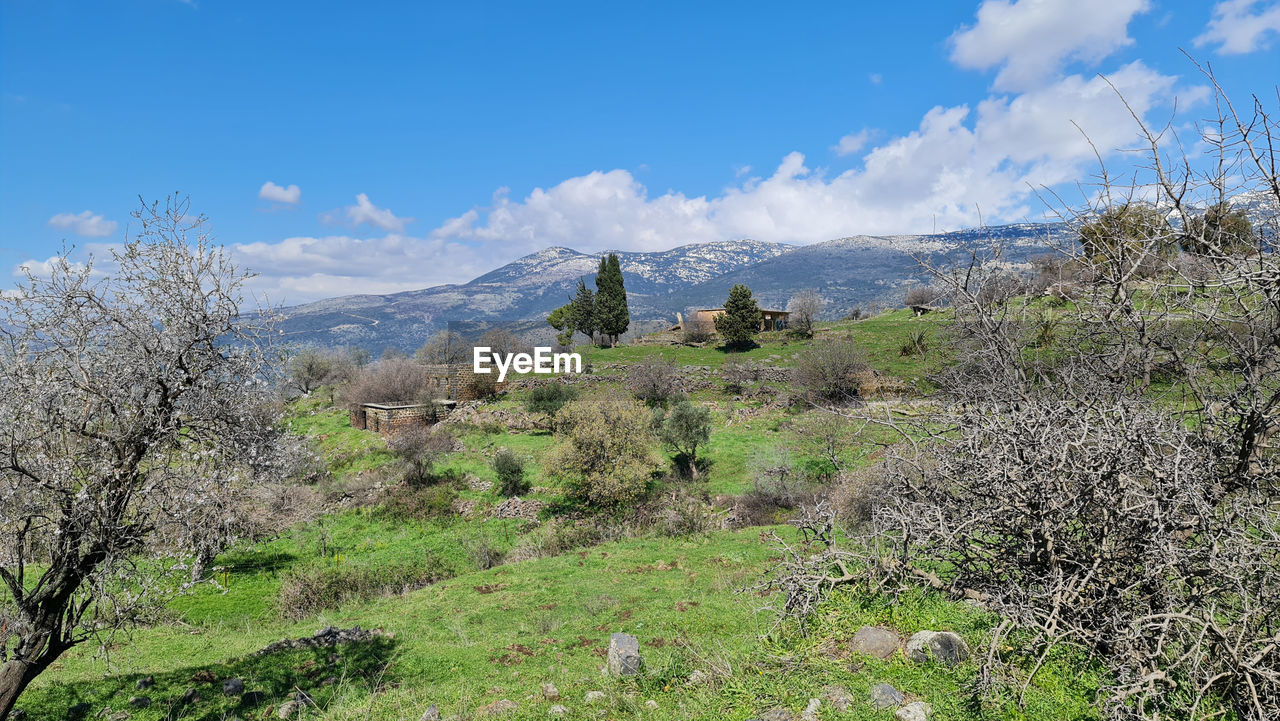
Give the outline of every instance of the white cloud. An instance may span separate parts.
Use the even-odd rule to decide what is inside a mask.
[[[1224,54],[1242,54],[1265,48],[1269,33],[1280,33],[1280,2],[1260,5],[1259,0],[1227,0],[1214,5],[1213,16],[1204,33],[1195,39],[1195,45],[1218,44],[1217,52]]]
[[[70,230],[74,234],[85,237],[105,237],[114,233],[118,225],[115,221],[106,220],[101,214],[96,214],[88,210],[77,214],[69,213],[60,213],[53,216],[48,222],[51,227]]]
[[[832,149],[838,156],[846,156],[857,152],[863,148],[871,138],[871,132],[864,128],[863,130],[843,136]]]
[[[259,198],[267,201],[292,205],[297,204],[300,200],[301,192],[299,186],[295,184],[291,184],[286,187],[278,185],[268,180],[260,189],[258,195]]]
[[[353,226],[357,226],[367,223],[391,232],[403,233],[408,224],[413,222],[413,217],[396,217],[391,210],[375,206],[369,199],[367,194],[361,193],[356,196],[356,205],[344,207],[343,212],[346,220]],[[321,217],[327,221],[332,221],[339,217],[334,214],[327,214]]]
[[[883,80],[883,77],[881,73],[871,73],[868,75],[868,79],[872,84],[877,85],[881,84]]]
[[[1031,90],[1057,73],[1069,61],[1099,62],[1116,50],[1133,43],[1127,32],[1127,26],[1132,17],[1149,9],[1150,0],[985,0],[977,12],[977,22],[972,26],[963,28],[953,35],[951,59],[961,67],[984,70],[1000,66],[995,83],[995,89],[1009,91]]]

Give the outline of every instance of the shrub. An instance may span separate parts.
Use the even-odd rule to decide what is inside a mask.
[[[847,402],[857,397],[859,392],[858,376],[869,369],[863,351],[850,340],[845,339],[826,343],[814,344],[797,357],[796,378],[798,386],[808,394],[811,399],[818,402],[837,403]]]
[[[423,486],[398,485],[385,492],[379,513],[397,520],[410,521],[435,520],[453,517],[453,502],[458,496],[455,483],[439,483],[437,485]]]
[[[697,454],[698,448],[708,442],[711,429],[711,421],[709,409],[695,405],[686,398],[674,405],[670,413],[663,418],[658,426],[660,440],[670,451],[677,454],[676,462],[687,470],[690,476],[696,479],[698,475]]]
[[[699,344],[707,342],[714,337],[715,327],[713,322],[697,315],[696,313],[691,313],[690,318],[683,323],[682,342],[689,344]]]
[[[489,535],[482,534],[467,543],[468,556],[476,569],[485,570],[496,567],[504,563],[506,555]]]
[[[679,371],[673,363],[658,359],[633,365],[629,368],[626,383],[628,390],[638,399],[650,407],[665,406],[672,397],[679,392]]]
[[[355,372],[351,380],[340,393],[341,400],[349,407],[367,403],[409,402],[419,398],[432,386],[432,380],[428,369],[410,359],[402,357],[382,360],[362,368]]]
[[[277,604],[282,615],[291,620],[304,619],[320,611],[337,608],[348,603],[364,601],[379,597],[404,593],[453,576],[453,571],[440,559],[429,552],[422,561],[393,565],[369,566],[365,565],[347,566],[338,564],[292,569],[284,575],[277,597]]]
[[[741,394],[747,386],[758,379],[758,369],[752,361],[746,361],[735,358],[730,358],[722,365],[721,374],[725,389],[728,393]]]
[[[438,480],[433,473],[434,465],[440,458],[452,451],[455,445],[455,439],[442,429],[419,426],[411,426],[400,431],[388,441],[388,447],[401,461],[404,471],[403,477],[405,482],[412,485],[428,485]]]
[[[493,457],[492,466],[497,478],[497,489],[499,494],[505,497],[519,496],[528,493],[531,486],[525,475],[524,461],[519,456],[509,449],[503,448]]]
[[[535,387],[530,393],[525,403],[525,409],[531,413],[545,413],[550,417],[553,423],[556,415],[565,404],[575,399],[577,395],[576,389],[568,385],[554,382]]]
[[[790,330],[794,333],[803,337],[812,337],[815,320],[825,304],[823,297],[814,290],[803,290],[791,298],[788,304]]]
[[[549,458],[549,466],[565,483],[569,497],[598,509],[616,508],[639,499],[645,495],[658,464],[652,452],[651,414],[640,404],[619,399],[593,399],[571,402],[561,411],[562,439]]]
[[[928,331],[924,329],[910,329],[900,347],[900,356],[904,357],[916,355],[927,355],[930,343],[930,337]]]

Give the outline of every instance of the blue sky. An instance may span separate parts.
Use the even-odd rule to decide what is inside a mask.
[[[462,281],[546,245],[655,251],[690,242],[746,237],[802,244],[856,234],[924,232],[973,226],[1042,216],[1027,185],[1065,186],[1094,170],[1092,154],[1071,123],[1080,124],[1110,160],[1125,162],[1112,151],[1134,144],[1134,125],[1098,73],[1108,75],[1143,116],[1163,124],[1177,98],[1181,128],[1209,112],[1204,82],[1178,48],[1212,64],[1230,93],[1272,93],[1280,68],[1280,1],[1016,0],[891,3],[363,3],[140,0],[0,0],[0,287],[10,287],[20,265],[37,267],[68,241],[80,257],[122,239],[139,194],[151,200],[181,190],[211,221],[215,236],[261,276],[256,285],[275,302],[291,303],[353,292],[388,292]]]

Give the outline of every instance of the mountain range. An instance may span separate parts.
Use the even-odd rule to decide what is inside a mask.
[[[998,238],[1011,250],[1007,258],[1015,262],[1045,251],[1048,241],[1064,232],[1064,226],[1054,224],[1018,224],[932,235],[854,236],[804,246],[741,239],[686,245],[660,252],[619,252],[619,251],[585,253],[556,246],[525,256],[463,284],[451,284],[385,295],[345,295],[280,310],[280,327],[289,342],[323,347],[361,346],[376,354],[393,347],[411,353],[433,334],[450,325],[464,332],[503,325],[538,341],[549,341],[553,334],[544,319],[552,309],[566,303],[580,277],[592,285],[600,257],[608,252],[618,252],[635,332],[646,332],[674,322],[677,313],[692,307],[719,307],[735,282],[750,286],[762,307],[783,308],[796,291],[812,287],[827,299],[826,316],[841,317],[854,307],[894,304],[901,298],[902,286],[920,275],[917,255],[935,259],[989,245]]]

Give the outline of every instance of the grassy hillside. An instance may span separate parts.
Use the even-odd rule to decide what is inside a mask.
[[[504,699],[517,705],[503,718],[544,719],[557,703],[567,708],[565,718],[746,719],[779,707],[798,713],[814,698],[823,699],[819,719],[888,719],[868,702],[872,685],[889,682],[913,699],[930,702],[938,719],[1050,719],[1095,717],[1091,695],[1100,679],[1082,658],[1051,657],[1029,685],[1021,706],[1014,691],[979,705],[969,693],[977,671],[974,659],[953,667],[907,661],[900,653],[885,662],[849,651],[848,641],[861,625],[881,625],[906,636],[923,629],[956,631],[977,651],[996,621],[974,606],[915,591],[896,599],[839,593],[823,606],[810,633],[775,626],[776,616],[760,609],[771,600],[753,590],[773,553],[760,532],[794,533],[788,525],[678,534],[633,528],[609,538],[583,536],[572,517],[556,518],[564,492],[543,461],[556,439],[549,431],[480,426],[457,428],[462,447],[436,466],[462,479],[453,493],[472,510],[416,519],[390,514],[381,499],[398,488],[396,459],[379,435],[350,428],[345,415],[320,391],[293,404],[288,423],[310,439],[329,471],[314,491],[320,503],[319,515],[223,553],[213,580],[174,601],[155,624],[113,641],[105,658],[86,646],[67,653],[18,703],[31,719],[91,718],[126,711],[135,720],[265,718],[300,690],[315,699],[305,717],[417,720],[432,703],[447,717],[474,718]],[[712,500],[720,514],[752,487],[755,467],[770,454],[787,453],[801,475],[811,461],[795,430],[807,407],[778,407],[709,386],[693,398],[712,410],[713,432],[706,449],[707,473],[699,482],[666,480],[658,493],[680,490]],[[825,324],[812,342],[776,335],[740,357],[787,368],[809,345],[847,336],[866,349],[868,363],[919,393],[945,355],[903,355],[900,348],[912,332],[940,333],[946,316],[912,317],[905,310],[862,321]],[[659,356],[684,366],[719,367],[731,356],[713,347],[641,345],[583,349],[601,377],[586,393],[621,393],[627,366]],[[496,497],[489,460],[502,447],[527,457],[533,498],[547,503],[537,523],[491,517]],[[600,675],[604,654],[611,632],[634,633],[646,658],[643,674],[622,680]],[[332,648],[299,648],[255,654],[273,641],[306,637],[329,627],[377,629],[378,635]],[[298,611],[288,594],[303,581],[342,588],[342,601]],[[845,452],[848,465],[864,462],[887,438],[865,434]],[[515,411],[526,391],[515,389],[488,408]],[[831,703],[834,685],[853,700],[845,713]],[[222,694],[227,679],[241,679],[248,696]],[[545,683],[555,684],[561,698],[544,698]],[[505,554],[509,562],[490,568],[491,559]]]

